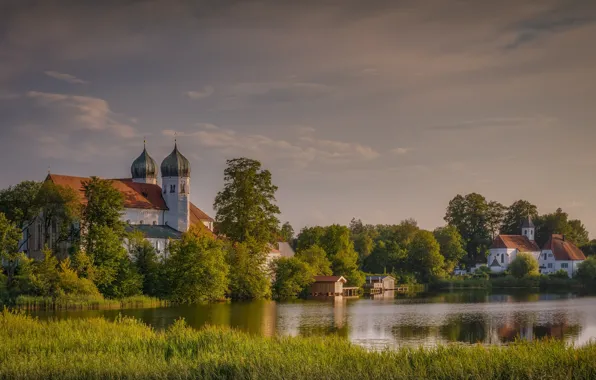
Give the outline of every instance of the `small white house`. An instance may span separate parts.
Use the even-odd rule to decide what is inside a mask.
[[[564,270],[567,272],[569,277],[573,277],[580,263],[584,261],[586,258],[582,251],[572,243],[565,239],[565,235],[560,235],[554,234],[544,246],[539,258],[539,264],[540,272],[544,274],[554,273],[560,270]]]

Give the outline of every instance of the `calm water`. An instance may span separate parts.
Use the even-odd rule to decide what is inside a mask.
[[[325,301],[300,301],[285,303],[269,301],[171,307],[172,308],[64,312],[54,313],[41,312],[34,314],[42,318],[83,318],[100,316],[111,319],[121,314],[138,318],[158,329],[166,328],[181,316],[192,326],[198,328],[206,324],[229,326],[254,334],[269,335],[336,335],[368,348],[377,349],[392,348],[405,345],[428,346],[447,342],[502,344],[519,338],[531,340],[546,337],[551,337],[575,344],[584,344],[591,339],[596,339],[596,297],[579,297],[569,294],[491,294],[483,292],[463,292],[418,296],[411,298],[395,297],[390,293],[375,299],[340,299]]]

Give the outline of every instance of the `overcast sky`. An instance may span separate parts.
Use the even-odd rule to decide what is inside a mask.
[[[596,235],[596,2],[567,0],[443,1],[355,0],[247,1],[52,1],[0,0],[0,188],[26,180],[42,180],[49,169],[56,174],[109,177],[130,177],[130,164],[141,152],[145,136],[149,153],[159,164],[172,149],[176,132],[181,152],[192,162],[192,201],[210,214],[214,197],[222,187],[225,159],[242,156],[258,159],[273,173],[283,220],[289,220],[297,230],[305,225],[347,223],[355,216],[368,223],[395,223],[412,216],[426,229],[442,225],[447,202],[458,193],[477,192],[507,205],[520,198],[535,202],[542,214],[562,207]]]

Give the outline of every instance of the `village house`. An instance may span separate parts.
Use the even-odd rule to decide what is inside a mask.
[[[314,281],[311,285],[309,291],[309,296],[342,296],[344,292],[344,285],[348,281],[342,276],[314,276]]]
[[[582,251],[572,243],[566,240],[564,235],[552,235],[541,250],[535,240],[535,226],[530,216],[523,220],[521,227],[522,235],[500,235],[495,238],[489,250],[487,264],[491,271],[497,273],[507,270],[509,266],[520,252],[531,254],[538,261],[540,273],[546,274],[555,272],[561,269],[567,271],[569,277],[573,277],[580,263],[586,259]]]

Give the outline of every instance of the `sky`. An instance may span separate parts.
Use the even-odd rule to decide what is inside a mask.
[[[444,224],[445,207],[455,195],[476,192],[507,205],[521,198],[535,203],[543,214],[560,207],[585,223],[593,238],[596,234],[596,47],[596,2],[588,0],[491,1],[477,0],[350,0],[252,1],[106,0],[102,1],[0,0],[0,189],[24,180],[43,180],[47,173],[115,178],[130,176],[130,165],[141,152],[146,138],[148,152],[159,164],[173,149],[175,135],[181,152],[192,162],[191,200],[213,216],[213,199],[222,187],[226,158],[243,157],[258,159],[272,174],[282,221],[290,221],[296,230],[308,225],[348,224],[353,216],[371,224],[397,223],[411,217],[428,230]]]

